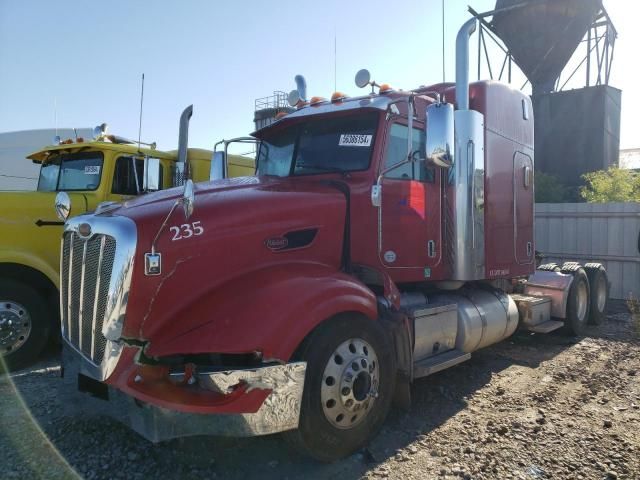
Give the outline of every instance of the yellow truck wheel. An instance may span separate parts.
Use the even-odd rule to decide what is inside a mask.
[[[35,360],[45,346],[49,338],[51,327],[51,315],[46,301],[38,292],[29,286],[18,281],[2,279],[0,283],[0,354],[2,362],[2,369],[13,370],[23,368]]]

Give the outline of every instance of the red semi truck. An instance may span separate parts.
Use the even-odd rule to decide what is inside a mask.
[[[64,340],[63,369],[64,383],[101,398],[90,400],[153,442],[186,435],[260,435],[283,431],[296,447],[325,462],[342,457],[363,446],[379,430],[394,398],[408,400],[411,381],[468,360],[473,351],[509,337],[518,327],[542,333],[564,326],[577,335],[602,318],[607,298],[606,274],[600,266],[574,264],[537,270],[534,251],[533,120],[530,98],[495,81],[468,84],[468,43],[476,22],[470,20],[457,35],[457,82],[398,92],[370,81],[365,70],[356,76],[358,86],[372,85],[372,93],[355,99],[336,93],[330,100],[307,98],[303,88],[292,97],[299,108],[253,134],[259,141],[257,175],[158,192],[67,221],[62,243],[61,310]]]

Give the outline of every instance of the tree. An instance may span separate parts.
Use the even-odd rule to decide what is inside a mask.
[[[535,174],[535,199],[536,203],[562,203],[566,201],[566,187],[555,176],[538,171]]]
[[[596,203],[615,202],[640,202],[640,175],[632,170],[622,169],[615,167],[604,170],[587,173],[581,176],[587,184],[581,188],[581,196],[588,202]]]

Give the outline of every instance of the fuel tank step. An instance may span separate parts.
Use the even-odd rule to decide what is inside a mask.
[[[550,320],[533,326],[529,326],[527,329],[532,332],[539,333],[548,333],[552,331],[556,330],[564,326],[564,322],[560,321]]]
[[[470,353],[465,353],[459,350],[455,349],[430,357],[429,357],[414,363],[414,378],[418,378],[430,375],[470,359],[471,355]]]

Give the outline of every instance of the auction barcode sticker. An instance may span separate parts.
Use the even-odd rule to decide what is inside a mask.
[[[354,134],[341,134],[339,141],[339,146],[371,146],[372,136],[373,135]]]

